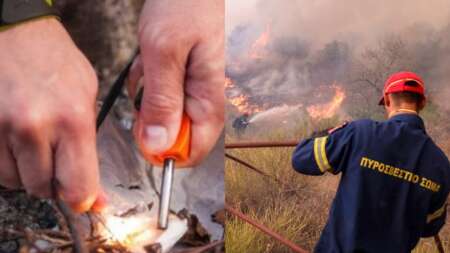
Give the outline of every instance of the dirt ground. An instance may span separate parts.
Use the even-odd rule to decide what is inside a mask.
[[[29,228],[34,230],[39,229],[51,229],[57,226],[57,222],[56,214],[51,203],[46,200],[40,200],[27,196],[23,191],[13,191],[0,188],[0,252],[18,252],[19,246],[24,244],[23,239],[19,238],[15,235],[9,234],[1,230],[11,229],[24,231],[24,228]]]

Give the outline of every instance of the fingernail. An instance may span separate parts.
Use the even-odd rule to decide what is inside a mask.
[[[148,126],[144,127],[144,132],[143,130],[142,136],[143,144],[147,150],[151,153],[159,153],[165,151],[167,148],[167,141],[168,135],[167,130],[165,127],[156,125],[150,125],[152,126]]]

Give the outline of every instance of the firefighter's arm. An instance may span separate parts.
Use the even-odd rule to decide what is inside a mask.
[[[448,184],[442,183],[441,186],[440,191],[436,193],[432,201],[426,220],[425,228],[421,236],[424,237],[429,237],[438,234],[438,233],[445,223],[446,218],[447,214],[447,200],[450,188]],[[443,178],[447,178],[444,175]]]
[[[311,138],[303,141],[297,146],[293,154],[292,159],[292,167],[298,172],[303,174],[312,175],[322,175],[323,173],[318,166],[312,154],[314,151],[314,143],[315,139]]]
[[[334,174],[341,172],[343,167],[343,163],[347,160],[346,155],[350,152],[347,152],[351,145],[353,133],[353,128],[352,124],[347,124],[334,129],[332,132],[324,136],[320,136],[304,140],[298,145],[293,153],[292,160],[292,165],[295,170],[300,173],[310,175],[321,175],[328,171]]]
[[[427,215],[427,218],[425,228],[421,236],[424,237],[428,237],[436,235],[438,233],[445,223],[446,218],[447,214],[447,204],[445,201],[441,206],[436,209],[435,209]]]

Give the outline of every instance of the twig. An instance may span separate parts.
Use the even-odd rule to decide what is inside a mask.
[[[85,243],[83,242],[77,229],[75,225],[75,216],[73,212],[65,202],[59,197],[58,190],[59,183],[56,179],[55,176],[52,182],[52,184],[53,192],[55,201],[58,208],[61,212],[64,217],[66,222],[73,241],[73,252],[78,253],[88,253]]]
[[[25,190],[23,189],[13,189],[1,188],[0,190],[0,194],[5,193],[7,194],[12,193],[25,193]]]
[[[48,236],[56,237],[62,239],[70,240],[70,234],[63,231],[54,230],[50,229],[38,229],[33,231],[36,233],[43,234],[44,234]]]
[[[57,220],[59,227],[61,231],[70,235],[70,233],[67,222],[63,214],[59,208],[58,207],[56,202],[52,200],[51,204],[55,213],[55,216]]]
[[[183,251],[186,253],[202,253],[217,247],[222,245],[224,244],[224,240],[217,240],[219,241],[215,241],[203,246],[188,250],[189,251]]]
[[[63,239],[53,238],[47,235],[43,234],[35,234],[35,237],[38,239],[44,240],[53,244],[56,246],[57,245],[65,244],[69,242],[68,241]]]
[[[80,235],[74,223],[75,217],[72,211],[67,205],[67,204],[57,196],[56,201],[57,205],[60,210],[64,216],[67,222],[69,230],[73,240],[73,251],[76,253],[88,253],[87,249],[84,243],[81,239]]]
[[[42,229],[32,230],[29,228],[24,229],[26,230],[21,231],[11,228],[0,228],[0,234],[4,237],[14,237],[7,240],[14,240],[24,238],[27,244],[22,247],[20,252],[29,253],[30,247],[34,249],[34,242],[37,240],[41,240],[46,241],[52,244],[51,252],[61,252],[61,251],[71,247],[74,248],[74,243],[68,234],[60,231],[55,231],[46,229]],[[93,236],[85,239],[85,244],[87,249],[89,249],[88,252],[96,252],[96,250],[101,249],[107,252],[129,252],[123,245],[117,244],[109,244],[107,239],[100,236]]]
[[[19,237],[19,238],[24,237],[24,233],[11,228],[0,228],[0,235],[4,235],[4,234],[12,236]]]
[[[97,234],[97,227],[94,222],[91,212],[87,212],[86,215],[88,218],[90,225],[90,236],[93,237]]]

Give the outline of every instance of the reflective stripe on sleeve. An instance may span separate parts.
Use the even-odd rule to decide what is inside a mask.
[[[314,154],[315,160],[321,172],[332,171],[332,169],[327,158],[326,154],[326,150],[325,146],[328,138],[328,136],[324,136],[326,137],[320,137],[315,139],[314,142]]]
[[[446,212],[447,203],[445,203],[442,207],[435,211],[434,213],[427,215],[427,223],[429,223],[434,220],[440,217],[444,212],[445,210]]]

